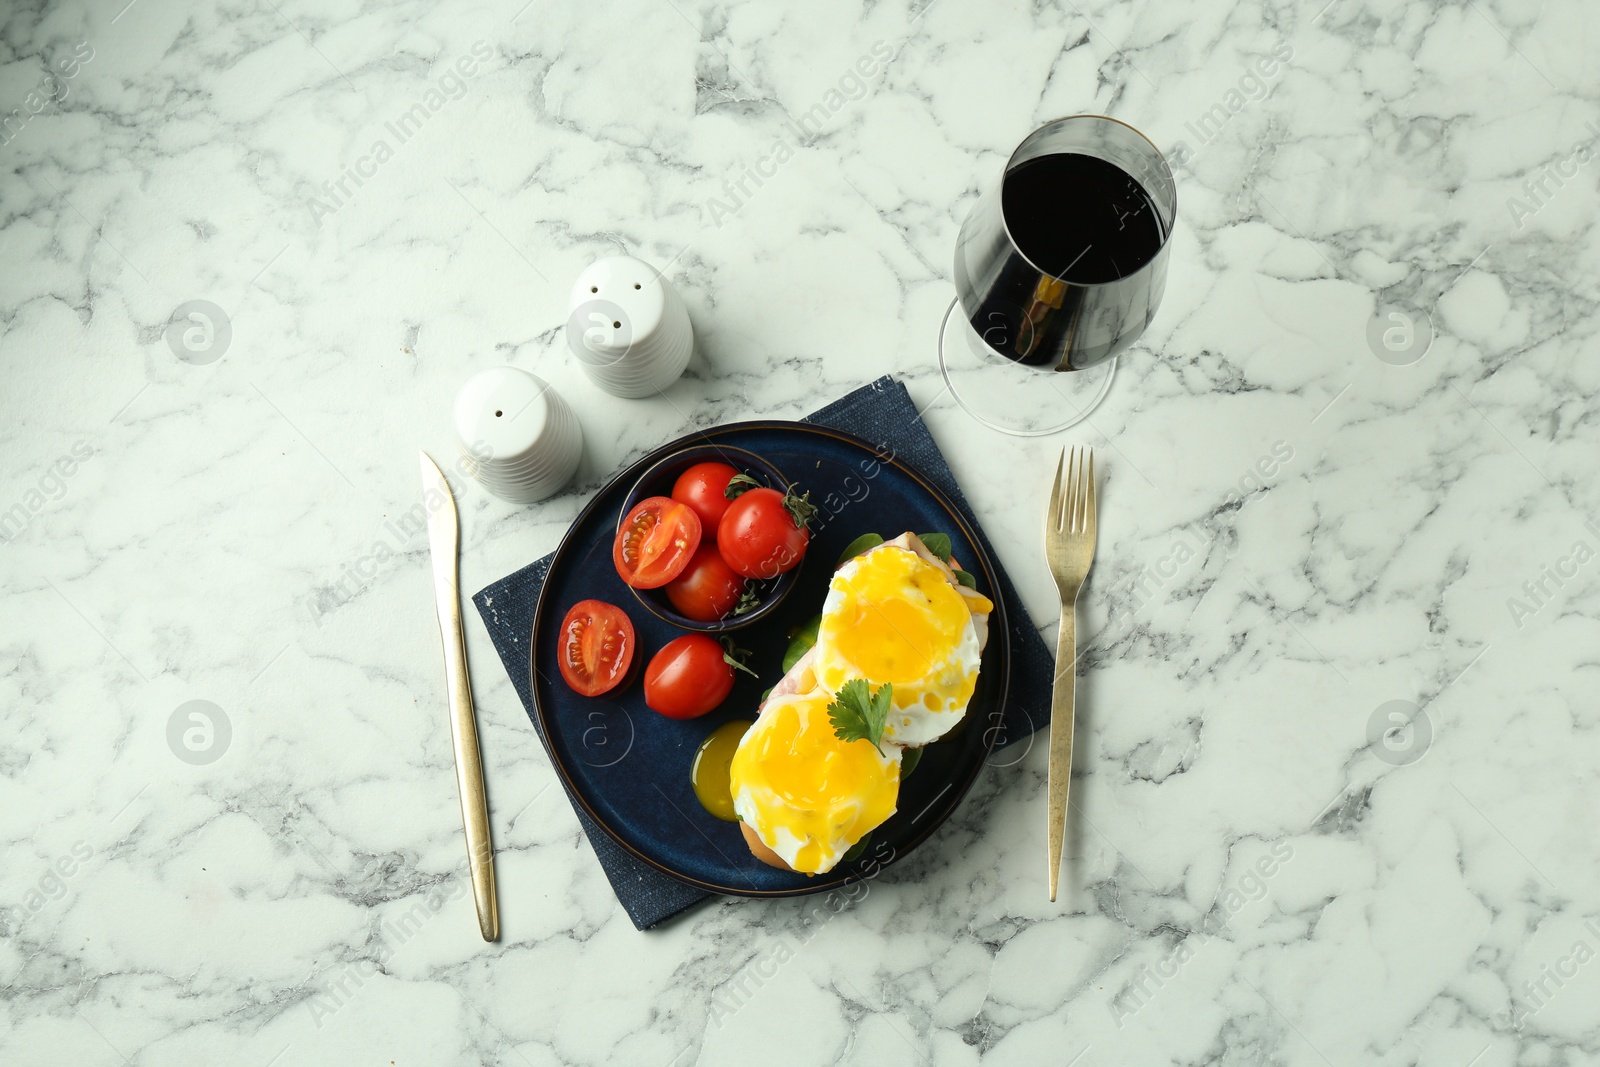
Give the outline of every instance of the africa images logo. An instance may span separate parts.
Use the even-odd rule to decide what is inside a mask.
[[[1527,620],[1536,614],[1555,599],[1558,593],[1579,575],[1580,569],[1596,556],[1596,549],[1588,539],[1577,539],[1567,553],[1542,566],[1535,576],[1523,582],[1520,590],[1524,597],[1511,596],[1507,600],[1507,608],[1518,631],[1523,628]],[[1600,527],[1591,519],[1584,526],[1584,531],[1600,543]]]
[[[489,62],[495,54],[487,41],[477,40],[470,48],[471,56],[462,56],[424,92],[419,100],[391,121],[383,123],[388,136],[378,136],[366,153],[344,168],[336,179],[324,181],[319,190],[321,196],[314,195],[307,200],[313,223],[320,227],[324,217],[333,215],[348,204],[359,189],[378,174],[380,167],[396,156],[396,149],[415,137],[430,118],[439,113],[448,102],[461,99],[469,92],[471,81],[480,71],[480,64]]]
[[[873,89],[872,78],[883,71],[897,54],[886,42],[879,40],[836,80],[820,100],[795,119],[783,122],[783,133],[751,165],[743,167],[738,179],[725,179],[721,188],[727,200],[714,196],[705,203],[711,224],[720,228],[727,219],[737,215],[755,193],[778,174],[780,168],[794,158],[798,148],[808,146],[820,136],[830,120],[844,109],[847,103],[864,99]]]
[[[59,106],[67,100],[71,91],[68,82],[80,73],[83,66],[95,58],[95,49],[85,41],[77,43],[70,55],[56,60],[52,70],[47,70],[38,87],[23,98],[21,106],[0,117],[0,146],[8,145],[18,137],[31,120],[53,103]]]

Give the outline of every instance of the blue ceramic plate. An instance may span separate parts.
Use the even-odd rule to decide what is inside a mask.
[[[823,426],[773,421],[736,423],[693,434],[661,447],[612,479],[578,516],[554,555],[533,616],[531,646],[534,705],[556,770],[587,813],[624,848],[662,872],[709,892],[750,896],[783,896],[825,891],[867,877],[909,854],[950,816],[974,781],[997,735],[1009,678],[1008,628],[998,591],[997,568],[943,494],[911,466],[860,438]],[[962,726],[926,749],[919,765],[902,784],[897,813],[877,829],[862,856],[811,878],[767,866],[750,855],[737,824],[717,819],[702,808],[692,789],[689,770],[698,746],[715,727],[732,719],[754,719],[761,692],[778,681],[791,630],[820,611],[837,557],[852,540],[869,530],[891,538],[905,531],[948,533],[956,557],[995,605],[977,687]],[[643,610],[612,567],[611,549],[618,513],[631,487],[650,465],[685,446],[709,443],[748,449],[775,465],[820,507],[796,587],[771,616],[734,635],[760,679],[740,675],[724,705],[697,720],[669,720],[646,707],[641,679],[599,698],[582,698],[567,687],[554,666],[560,622],[573,603],[590,597],[620,606],[633,620],[643,661],[684,632]]]

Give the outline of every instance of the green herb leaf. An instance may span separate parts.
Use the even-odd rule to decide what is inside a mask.
[[[724,637],[719,640],[724,649],[724,660],[728,665],[753,677],[759,678],[755,671],[749,668],[744,662],[750,654],[747,650],[740,649],[734,646],[731,639]]]
[[[742,593],[738,601],[731,611],[731,616],[739,616],[747,613],[760,606],[760,598],[753,589],[747,587]]]
[[[816,633],[802,633],[794,637],[787,648],[782,661],[782,669],[786,675],[802,657],[814,647],[816,640]]]
[[[951,559],[952,543],[948,535],[941,533],[930,533],[920,535],[920,539],[929,552],[948,565]]]
[[[809,501],[809,491],[799,495],[795,491],[796,485],[792,484],[784,496],[783,503],[785,507],[789,512],[797,528],[805,528],[818,511],[818,507]]]
[[[911,748],[905,750],[903,754],[900,772],[900,778],[902,782],[914,771],[919,764],[924,752],[924,748]]]
[[[852,541],[841,554],[836,565],[837,566],[884,543],[884,539],[877,533],[869,532],[861,535]]]
[[[863,854],[871,841],[872,832],[868,831],[861,839],[846,852],[842,858],[843,861],[853,861]]]
[[[865,679],[851,679],[838,691],[835,701],[828,706],[829,716],[837,737],[844,741],[869,740],[882,755],[881,743],[892,703],[892,686],[886,682],[875,694],[871,692]]]
[[[975,590],[977,589],[977,585],[975,576],[963,570],[955,569],[954,574],[959,584]]]
[[[739,473],[733,476],[730,480],[724,491],[725,498],[731,500],[736,499],[745,492],[751,489],[761,487],[762,483],[748,474]]]
[[[783,669],[786,674],[801,657],[817,643],[822,616],[818,613],[804,623],[789,630],[790,643],[783,659]]]
[[[819,613],[802,623],[797,624],[789,629],[786,636],[793,639],[803,634],[808,635],[810,640],[814,642],[817,638],[823,616]]]

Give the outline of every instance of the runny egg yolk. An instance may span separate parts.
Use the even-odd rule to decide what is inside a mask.
[[[804,873],[818,873],[831,869],[851,846],[894,813],[898,796],[900,749],[886,744],[882,755],[869,740],[844,741],[837,737],[827,711],[831,698],[823,692],[772,699],[742,740],[729,769],[735,808],[743,821],[794,869]]]
[[[734,809],[730,783],[731,760],[743,735],[752,724],[746,720],[736,720],[721,725],[710,734],[697,750],[691,768],[691,783],[698,800],[707,811],[718,819],[735,823],[738,819]]]
[[[864,677],[875,685],[894,683],[897,708],[920,702],[941,710],[963,710],[976,684],[976,666],[962,663],[958,651],[973,622],[966,601],[940,570],[908,550],[886,544],[848,563],[833,578],[819,633],[818,682],[824,689],[833,690],[852,677]]]

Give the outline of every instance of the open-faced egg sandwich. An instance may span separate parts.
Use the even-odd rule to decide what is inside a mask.
[[[903,767],[908,774],[921,747],[946,735],[962,721],[975,688],[993,604],[951,557],[948,536],[905,534],[887,542],[868,534],[851,545],[832,578],[810,649],[792,658],[783,679],[768,693],[757,719],[740,741],[729,768],[734,809],[752,853],[767,863],[810,875],[829,871],[895,811]]]

